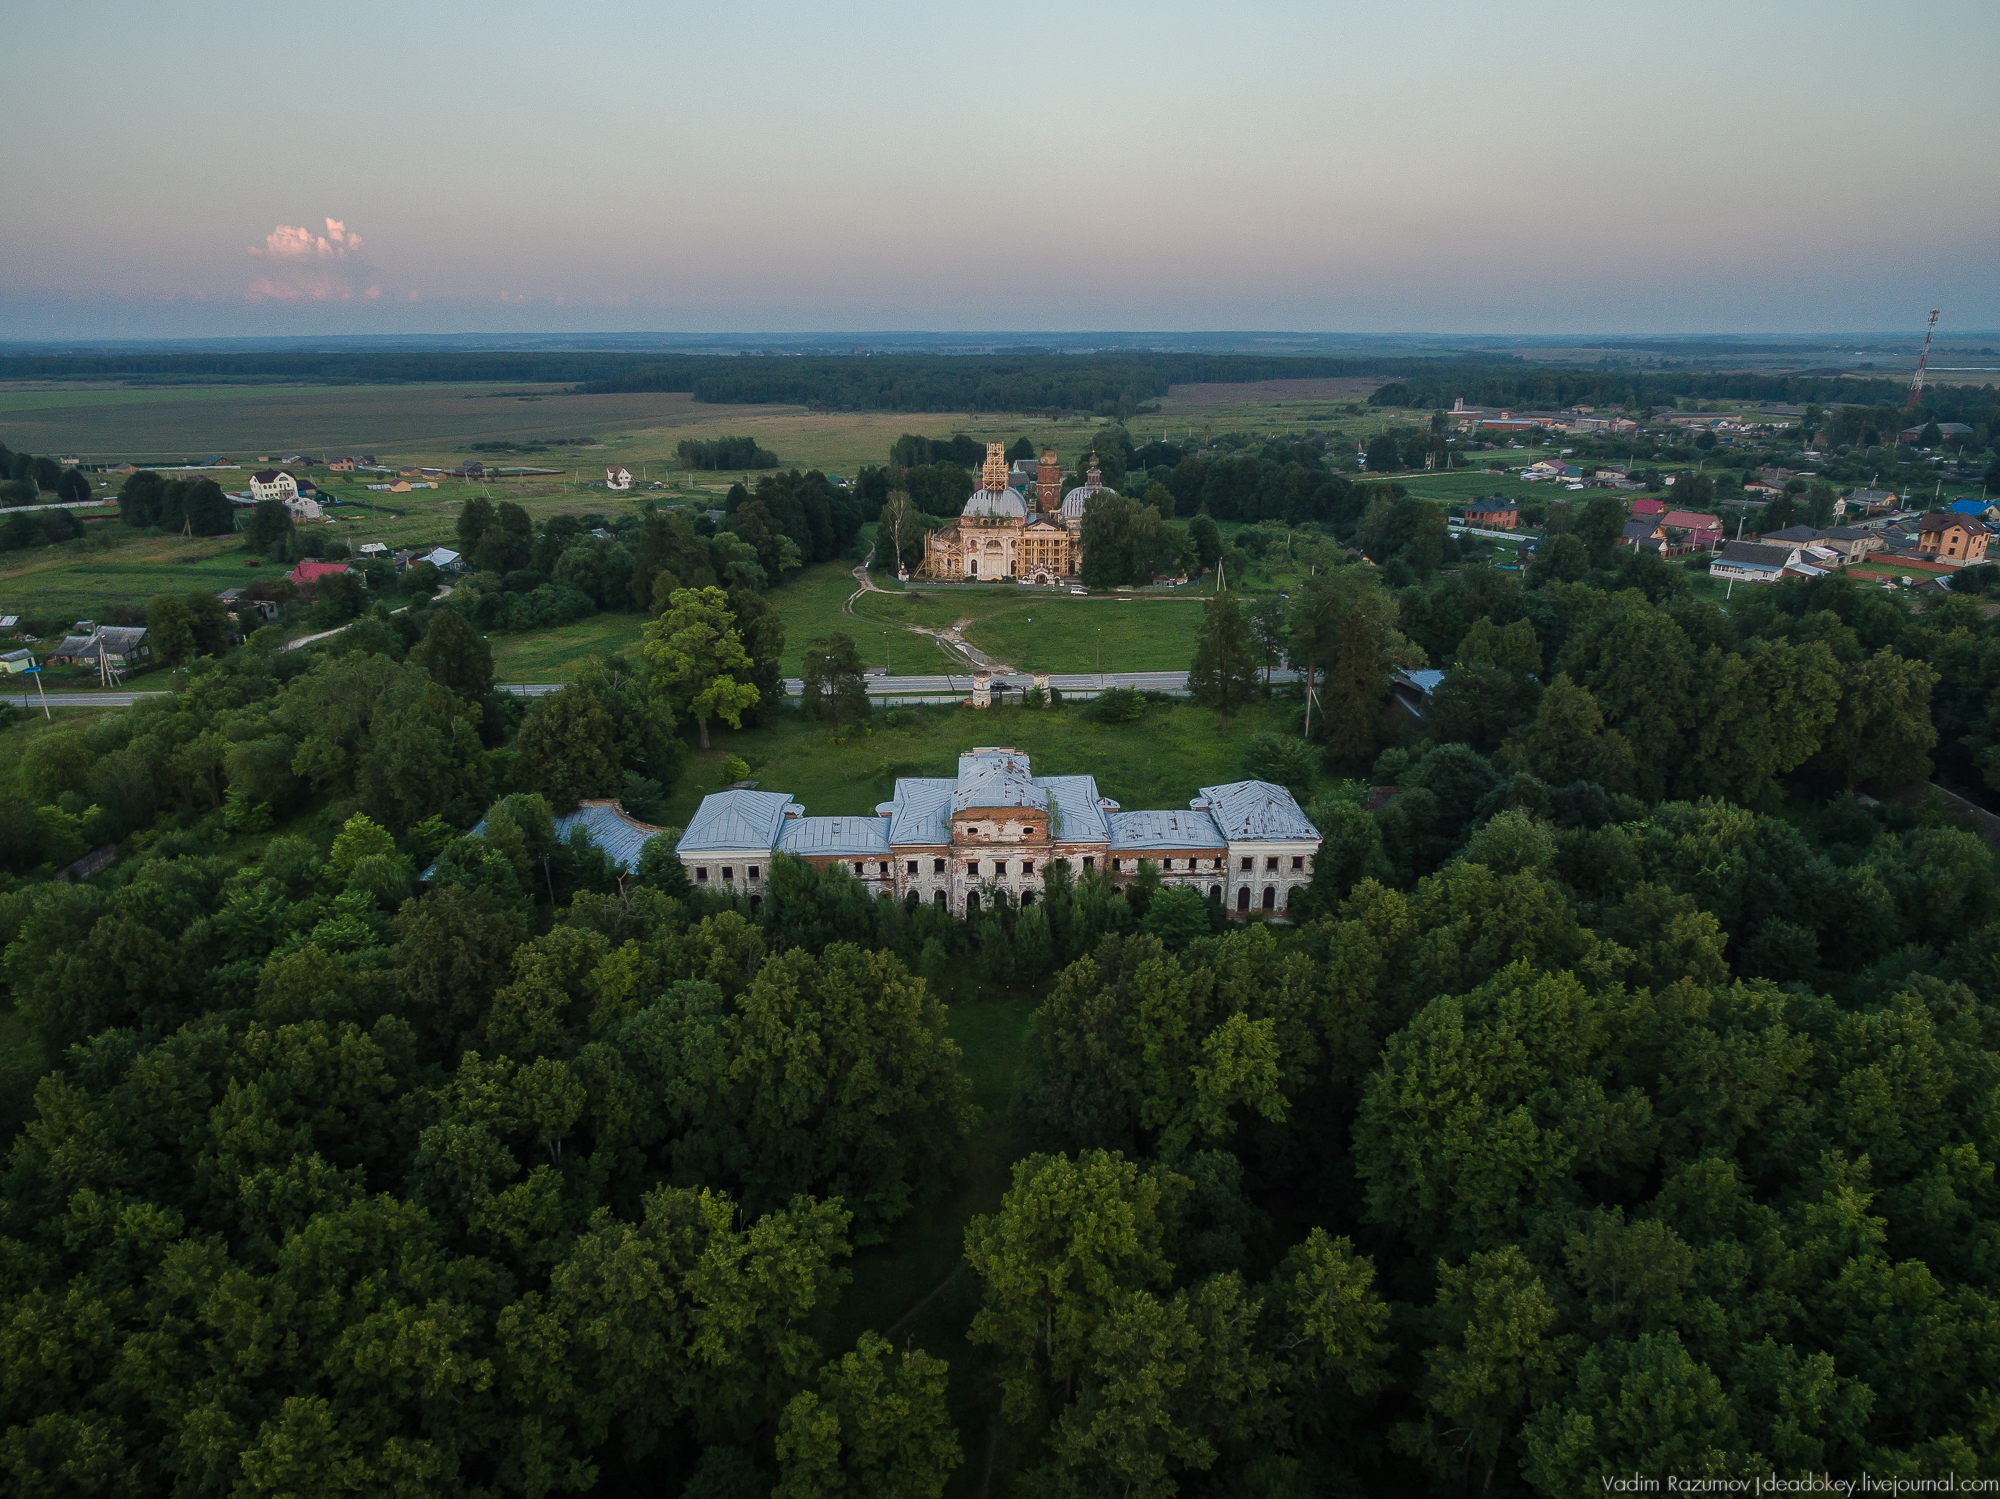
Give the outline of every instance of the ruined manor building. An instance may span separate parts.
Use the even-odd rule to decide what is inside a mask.
[[[1044,449],[1036,467],[1034,504],[1009,484],[1009,469],[1001,443],[988,443],[980,485],[966,501],[958,521],[929,535],[921,574],[931,578],[968,581],[1018,580],[1047,585],[1074,579],[1081,571],[1081,532],[1086,505],[1092,495],[1107,491],[1093,453],[1085,483],[1061,495],[1061,468],[1055,449]]]
[[[1284,913],[1294,892],[1309,883],[1321,836],[1285,788],[1257,780],[1203,788],[1184,810],[1126,811],[1100,794],[1092,775],[1034,776],[1027,755],[1006,747],[976,747],[960,756],[956,778],[898,778],[893,801],[878,804],[874,816],[810,817],[787,793],[735,790],[707,795],[677,846],[678,856],[696,887],[723,887],[760,904],[775,854],[795,855],[822,869],[838,863],[874,892],[963,914],[977,911],[1002,892],[1022,907],[1034,904],[1051,861],[1066,860],[1072,879],[1103,872],[1119,882],[1138,873],[1142,859],[1158,866],[1164,885],[1190,885],[1236,914]]]

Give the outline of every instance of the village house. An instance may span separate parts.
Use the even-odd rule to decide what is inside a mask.
[[[348,571],[348,564],[308,559],[299,563],[287,576],[295,583],[303,587],[312,587],[319,579],[329,576],[343,574]]]
[[[873,893],[969,915],[1002,898],[1027,907],[1039,897],[1050,865],[1060,860],[1074,878],[1100,872],[1121,885],[1152,863],[1166,886],[1188,885],[1235,914],[1283,913],[1293,893],[1309,884],[1321,837],[1284,788],[1255,780],[1204,788],[1185,810],[1127,812],[1101,794],[1092,775],[1034,776],[1027,755],[1010,747],[977,747],[960,756],[956,778],[898,778],[893,801],[877,804],[875,817],[808,817],[788,793],[735,789],[706,796],[676,848],[691,884],[746,895],[755,910],[768,888],[770,862],[779,852],[797,856],[822,869],[838,864]]]
[[[1489,504],[1468,506],[1465,512],[1465,523],[1469,526],[1478,528],[1507,531],[1516,530],[1519,524],[1519,511],[1517,507],[1495,501]]]
[[[298,497],[299,487],[293,474],[281,469],[265,469],[253,473],[250,482],[250,492],[254,501],[276,500],[289,503]]]
[[[1796,525],[1762,535],[1759,539],[1767,543],[1824,548],[1835,556],[1842,564],[1850,563],[1871,552],[1882,550],[1882,539],[1871,531],[1856,527],[1838,527],[1819,529],[1803,525]]]
[[[122,669],[152,656],[151,648],[147,641],[148,630],[143,627],[99,626],[87,621],[79,623],[79,632],[64,638],[45,658],[48,663],[99,664]]]
[[[327,466],[331,472],[346,473],[355,471],[356,465],[356,459],[344,456],[332,459]]]
[[[1727,543],[1710,565],[1710,576],[1719,579],[1761,584],[1777,583],[1802,560],[1799,546],[1740,541]]]
[[[620,465],[606,468],[605,488],[615,491],[625,491],[631,489],[632,477],[628,470]]]
[[[1974,436],[1974,429],[1967,424],[1956,422],[1936,423],[1940,434],[1940,444],[1948,447],[1963,446]],[[1899,434],[1898,443],[1913,444],[1920,441],[1924,427],[1919,425],[1903,429]]]
[[[1666,555],[1669,549],[1666,533],[1656,517],[1630,519],[1624,526],[1619,544],[1656,555]]]
[[[1865,490],[1858,489],[1850,493],[1846,498],[1847,505],[1871,513],[1892,511],[1898,507],[1898,495],[1894,492],[1869,489]]]
[[[1664,515],[1668,508],[1665,502],[1656,498],[1644,497],[1632,501],[1628,513],[1635,518],[1658,517]]]
[[[1987,554],[1989,535],[1984,525],[1977,520],[1948,511],[1926,513],[1918,522],[1917,547],[1920,554],[1948,565],[1964,565],[1983,561]]]

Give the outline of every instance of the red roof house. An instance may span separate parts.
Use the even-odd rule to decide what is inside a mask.
[[[1720,528],[1720,519],[1715,515],[1674,509],[1661,517],[1661,524],[1669,528],[1694,531]]]
[[[346,573],[348,565],[344,563],[332,563],[315,560],[304,560],[288,576],[296,583],[302,585],[311,585],[324,576]]]
[[[1629,514],[1634,518],[1641,518],[1663,515],[1666,511],[1665,501],[1648,497],[1634,500],[1631,505]]]

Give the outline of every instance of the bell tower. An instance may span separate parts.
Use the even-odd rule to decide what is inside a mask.
[[[988,442],[986,446],[986,454],[982,471],[982,487],[989,492],[998,493],[1008,488],[1009,465],[1004,455],[1004,444],[1000,442]]]
[[[1042,516],[1053,517],[1059,512],[1061,500],[1061,470],[1057,450],[1050,447],[1042,449],[1037,468],[1036,493],[1036,509]]]

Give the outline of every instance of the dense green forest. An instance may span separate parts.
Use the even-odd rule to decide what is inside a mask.
[[[988,1453],[1003,1452],[993,1492],[1046,1495],[1576,1494],[1620,1475],[1995,1476],[2000,1042],[2000,886],[1992,850],[1922,787],[2000,794],[2000,625],[1967,596],[1910,605],[1839,575],[1704,602],[1679,564],[1556,545],[1529,572],[1328,562],[1275,610],[1217,598],[1195,643],[1196,691],[1226,714],[1255,692],[1259,650],[1311,674],[1294,733],[1248,741],[1243,768],[1294,788],[1326,840],[1291,924],[1235,926],[1194,890],[1058,867],[1034,907],[991,901],[970,921],[872,898],[846,874],[779,859],[760,908],[690,889],[662,839],[627,877],[552,817],[586,796],[658,799],[698,738],[757,704],[755,588],[729,588],[711,538],[661,515],[638,656],[601,662],[526,710],[491,693],[491,653],[456,594],[290,653],[192,636],[173,696],[9,734],[0,778],[0,972],[17,1026],[0,1079],[10,1143],[0,1197],[0,1465],[19,1494],[568,1493],[724,1496],[981,1493]],[[973,977],[1035,1000],[1011,1124],[1027,1151],[963,1235],[974,1358],[947,1363],[888,1326],[829,1342],[851,1254],[945,1209],[967,1150],[987,1132],[946,1025]],[[572,544],[467,508],[483,577]],[[743,547],[758,505],[798,547],[815,534],[809,475],[733,500]],[[1423,722],[1383,712],[1394,666],[1445,671]],[[88,882],[54,882],[51,870],[111,840],[122,857]],[[1395,542],[1394,495],[1380,491],[1354,522]],[[941,709],[940,757],[972,731]],[[1074,712],[1146,716],[1134,695]]]

